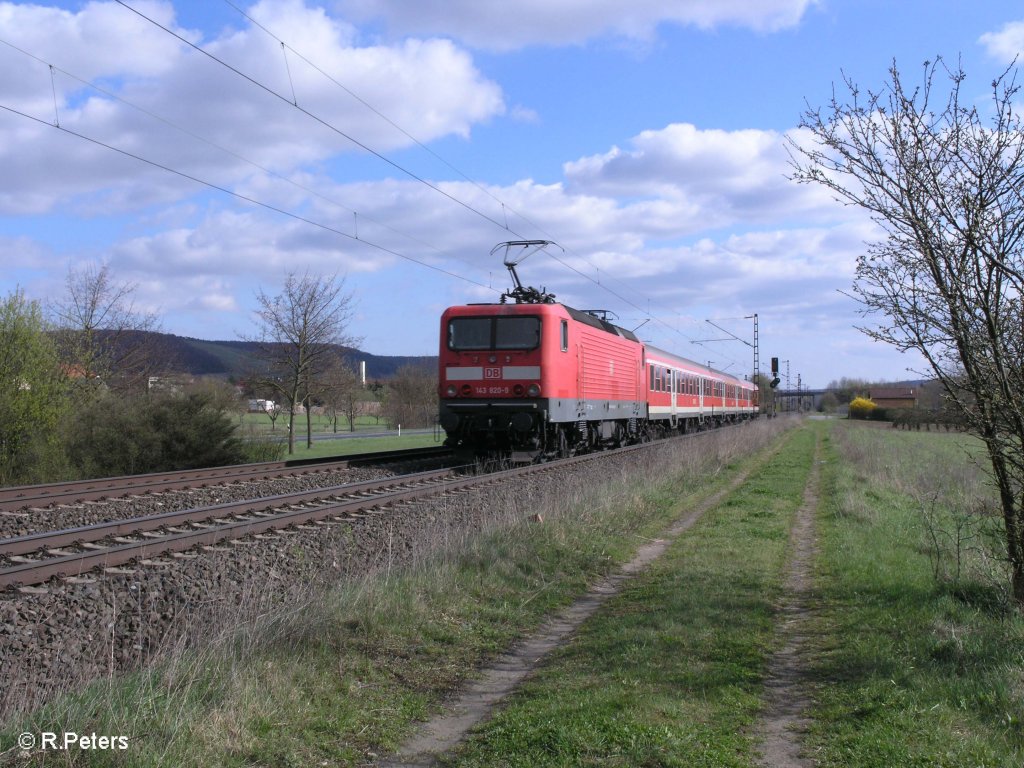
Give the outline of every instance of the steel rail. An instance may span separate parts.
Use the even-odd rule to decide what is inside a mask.
[[[335,457],[260,463],[138,475],[124,476],[58,483],[0,488],[0,511],[15,511],[29,507],[99,500],[125,496],[246,481],[268,479],[328,471],[379,462],[440,457],[451,453],[450,449],[439,447],[423,448],[353,455],[345,458]]]
[[[217,523],[213,526],[193,531],[171,533],[162,537],[79,553],[63,555],[0,569],[0,589],[39,584],[55,577],[79,576],[96,569],[116,567],[170,553],[183,552],[199,546],[211,546],[220,542],[330,518],[344,523],[358,518],[360,513],[376,507],[493,484],[530,474],[549,472],[579,463],[610,457],[665,444],[660,441],[627,446],[612,450],[585,454],[543,464],[531,465],[389,492],[369,497],[327,502],[312,508],[282,511],[259,518]],[[272,499],[323,495],[332,488],[254,500],[256,511],[263,511]],[[241,506],[249,502],[237,502],[198,509],[208,521],[227,509]],[[391,479],[399,483],[418,476],[426,481],[435,471]],[[333,487],[338,491],[383,481],[378,481]],[[180,513],[170,512],[138,520],[160,518],[167,520]],[[87,526],[78,530],[51,532],[55,535],[90,530],[96,526]],[[675,439],[695,438],[707,432],[681,436]],[[13,540],[0,540],[0,551]],[[50,534],[37,534],[19,539],[39,538]],[[130,521],[118,521],[114,526]]]
[[[55,577],[79,576],[99,568],[112,568],[165,554],[186,551],[198,546],[210,546],[227,539],[234,539],[332,517],[351,516],[375,507],[496,483],[531,473],[547,472],[580,462],[593,460],[644,447],[637,445],[609,451],[583,455],[547,464],[533,465],[386,493],[368,498],[359,498],[325,504],[312,508],[288,511],[261,518],[230,522],[205,529],[172,534],[159,538],[81,553],[59,556],[35,562],[22,563],[0,570],[0,589],[38,584]],[[206,512],[232,505],[218,505],[202,510]]]
[[[267,510],[344,496],[376,493],[391,487],[427,482],[451,475],[451,470],[443,469],[359,482],[232,502],[104,522],[72,528],[0,539],[0,555],[16,556],[98,541],[112,537],[152,531],[192,522],[203,522],[210,519],[238,516],[263,512]]]

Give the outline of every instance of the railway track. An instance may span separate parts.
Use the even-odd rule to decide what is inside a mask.
[[[350,519],[368,506],[422,496],[453,475],[452,470],[444,469],[307,491],[170,512],[0,540],[0,588],[38,584],[55,577],[77,576],[97,568],[113,568],[135,561],[145,561],[156,556],[183,552],[198,546],[206,546],[332,517]]]
[[[98,500],[239,482],[263,480],[335,470],[374,463],[409,462],[443,457],[451,454],[450,450],[442,447],[432,447],[354,455],[344,458],[310,459],[261,463],[107,478],[40,485],[0,488],[0,512],[15,512],[25,509]]]
[[[597,460],[647,447],[637,445],[535,465],[531,465],[480,475],[454,477],[450,468],[238,502],[227,503],[0,540],[0,590],[38,585],[54,578],[79,578],[96,570],[115,569],[130,563],[156,565],[157,558],[180,557],[188,550],[267,534],[274,531],[312,525],[343,524],[377,512],[380,507],[507,481],[530,474],[549,472],[577,463]]]

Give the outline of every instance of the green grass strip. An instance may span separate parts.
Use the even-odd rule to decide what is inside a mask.
[[[941,489],[950,475],[956,478],[956,486],[984,485],[984,479],[968,482],[970,463],[956,444],[973,445],[957,436],[864,431],[832,435],[843,440],[843,454],[831,449],[824,474],[819,584],[822,607],[818,627],[820,643],[812,673],[819,682],[810,744],[818,766],[1021,766],[1024,758],[1024,622],[1016,611],[1008,607],[998,581],[963,578],[956,582],[936,580],[926,546],[928,541],[920,506],[909,493],[912,486]]]
[[[780,592],[790,523],[800,505],[812,462],[815,434],[805,427],[790,437],[784,449],[678,540],[652,566],[586,622],[570,644],[562,649],[449,762],[457,766],[714,766],[751,765],[754,748],[750,731],[760,709],[764,663],[772,645],[775,619],[772,603]]]
[[[334,456],[340,457],[355,454],[439,446],[443,443],[431,433],[381,437],[344,437],[336,439],[318,439],[313,442],[312,448],[307,448],[304,434],[296,437],[295,451],[292,455],[284,454],[282,458],[291,459],[323,458]]]

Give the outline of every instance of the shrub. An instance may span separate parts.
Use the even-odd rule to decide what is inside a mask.
[[[868,419],[876,408],[876,404],[868,398],[858,396],[851,401],[849,405],[849,417],[852,419]]]
[[[243,442],[241,451],[242,455],[241,462],[246,463],[254,463],[279,461],[283,459],[287,448],[287,443],[268,437],[256,435],[253,431]]]
[[[82,477],[108,476],[187,469],[238,463],[247,459],[231,418],[216,406],[208,393],[194,393],[187,395],[164,395],[123,398],[108,394],[80,411],[73,423],[68,441],[68,455]]]

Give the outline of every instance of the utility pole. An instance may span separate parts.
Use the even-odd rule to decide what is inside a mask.
[[[761,375],[759,356],[759,323],[758,314],[755,313],[751,316],[746,316],[745,319],[753,319],[754,328],[753,335],[753,366],[755,378],[755,382],[760,381],[760,373]]]

